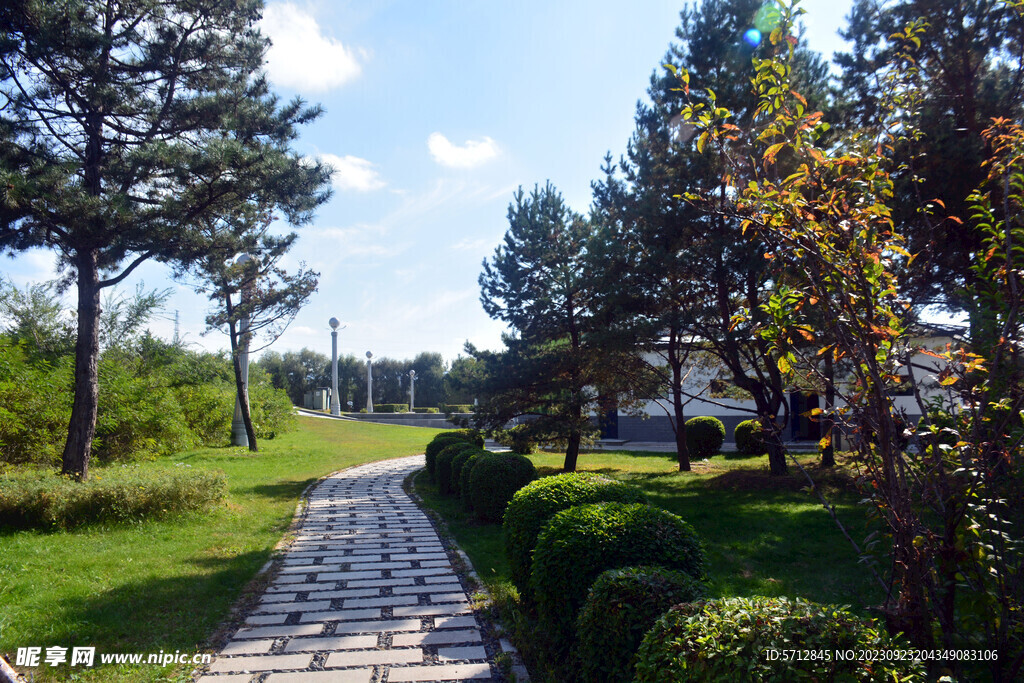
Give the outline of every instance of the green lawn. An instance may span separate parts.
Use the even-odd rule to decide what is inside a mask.
[[[743,459],[721,455],[693,464],[693,472],[678,473],[673,454],[621,451],[580,454],[578,469],[592,471],[635,484],[647,492],[652,502],[690,521],[706,546],[710,597],[766,595],[800,597],[819,602],[849,605],[856,612],[868,617],[867,608],[881,602],[883,594],[814,494],[805,489],[808,481],[797,470],[787,477],[777,478],[767,475],[767,457]],[[515,587],[510,583],[501,525],[479,523],[462,510],[458,501],[439,495],[422,472],[414,480],[424,504],[442,515],[455,541],[464,549],[494,598],[490,613],[512,634],[536,681],[559,681],[562,673],[539,640],[530,608],[520,603]],[[819,471],[814,463],[816,456],[799,457],[837,509],[838,515],[856,541],[866,536],[866,510],[858,504],[848,476],[840,471]],[[564,455],[552,453],[530,455],[542,476],[560,473]]]
[[[815,496],[804,489],[806,481],[799,472],[780,479],[767,475],[767,458],[737,459],[721,455],[694,464],[692,473],[678,473],[673,454],[622,451],[581,454],[577,469],[597,472],[635,484],[647,492],[653,503],[677,514],[691,523],[705,544],[708,561],[709,592],[713,596],[785,595],[829,603],[847,604],[860,613],[883,599],[879,588]],[[427,505],[443,515],[456,542],[467,552],[485,584],[505,596],[510,585],[500,525],[477,523],[450,498],[440,497],[424,476],[416,478],[417,489]],[[821,478],[842,522],[858,542],[866,535],[866,514],[842,473],[818,473],[811,456],[800,456],[816,479]],[[559,473],[564,455],[544,453],[530,456],[542,476]]]
[[[261,443],[258,455],[239,448],[202,449],[142,464],[148,468],[187,466],[224,470],[230,491],[226,505],[209,514],[123,526],[85,528],[69,532],[0,532],[0,650],[13,664],[17,647],[95,646],[98,653],[196,652],[203,649],[288,528],[301,492],[311,483],[333,471],[366,462],[420,453],[438,430],[301,417],[298,430]],[[65,679],[77,672],[76,680],[101,681],[188,680],[189,667],[142,666],[90,670],[79,667],[54,672],[47,667],[35,670],[36,680]]]

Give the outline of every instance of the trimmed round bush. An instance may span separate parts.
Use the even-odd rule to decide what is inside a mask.
[[[459,429],[445,432],[445,434],[458,436],[474,444],[481,449],[484,447],[484,438],[481,432],[475,429]]]
[[[549,629],[557,647],[565,648],[569,641],[572,627],[594,580],[605,570],[643,564],[658,565],[681,571],[695,578],[703,577],[704,552],[699,539],[691,526],[678,516],[656,507],[612,502],[578,506],[556,513],[539,534],[533,557],[531,584],[541,620]]]
[[[524,455],[529,455],[535,451],[537,445],[535,440],[529,435],[528,425],[518,425],[503,432],[498,439],[499,443],[510,448],[513,453]]]
[[[754,419],[742,421],[738,424],[734,430],[734,437],[738,454],[745,456],[758,456],[766,453],[766,449],[762,432],[763,429],[759,421]]]
[[[481,449],[477,448],[474,444],[470,444],[471,448],[464,449],[454,456],[451,463],[451,467],[450,490],[453,495],[461,495],[461,474],[466,462],[474,455],[481,453]]]
[[[511,566],[511,577],[523,596],[528,595],[529,589],[532,554],[540,531],[553,515],[560,511],[578,505],[603,502],[646,503],[647,499],[644,493],[638,488],[590,473],[566,473],[533,481],[515,493],[504,515],[505,550]]]
[[[469,511],[473,510],[469,494],[471,472],[476,463],[483,457],[491,453],[481,450],[471,454],[464,464],[460,473],[459,490],[459,495],[462,501],[464,510]]]
[[[477,447],[473,444],[462,440],[459,440],[443,448],[437,456],[435,464],[435,478],[438,485],[438,490],[441,495],[450,495],[454,492],[451,487],[452,479],[452,466],[454,458],[463,451],[476,451]]]
[[[478,517],[485,522],[499,523],[509,502],[517,491],[536,477],[536,470],[531,460],[521,455],[501,453],[485,455],[474,464],[469,480],[469,496],[472,507]]]
[[[703,459],[713,456],[721,449],[726,434],[724,426],[719,419],[711,416],[693,417],[685,423],[686,442],[691,457]]]
[[[630,682],[633,678],[636,653],[646,633],[663,614],[676,604],[692,602],[706,597],[703,583],[684,573],[656,566],[642,566],[609,570],[601,574],[593,584],[578,619],[576,660],[579,664],[578,679],[581,683]]]
[[[723,680],[747,682],[807,680],[853,680],[862,681],[924,680],[925,671],[922,665],[911,661],[857,660],[836,661],[835,651],[879,651],[910,648],[906,644],[889,637],[881,625],[859,620],[844,609],[780,597],[752,597],[723,599],[678,605],[665,614],[646,635],[637,654],[636,679],[639,683],[674,683],[681,680]],[[833,653],[832,661],[812,660],[769,661],[765,653],[772,650],[828,651]]]
[[[452,444],[468,442],[470,440],[468,435],[460,430],[443,432],[434,437],[426,447],[425,451],[426,461],[426,469],[432,481],[437,481],[436,472],[436,458],[440,451],[447,446]]]

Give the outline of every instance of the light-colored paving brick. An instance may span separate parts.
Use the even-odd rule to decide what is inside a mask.
[[[267,614],[251,615],[246,618],[245,624],[255,626],[282,624],[288,619],[288,613],[279,613],[277,614]]]
[[[313,655],[298,655],[263,655],[226,657],[219,657],[210,666],[210,672],[252,672],[282,670],[305,669],[309,667],[312,662]]]
[[[490,667],[486,664],[463,664],[398,667],[390,669],[388,683],[401,683],[425,681],[444,681],[483,680],[491,678]]]
[[[423,651],[417,647],[410,649],[370,650],[361,651],[333,653],[328,656],[324,668],[372,665],[421,663],[425,660]]]
[[[278,673],[270,674],[266,679],[266,683],[370,683],[373,676],[373,669],[353,669],[351,670],[317,671]]]
[[[385,632],[418,631],[422,625],[420,619],[395,619],[393,620],[383,620],[352,622],[340,622],[336,625],[335,632],[339,634],[348,633],[370,633]]]
[[[409,646],[415,646],[435,644],[468,643],[477,643],[482,641],[480,631],[473,629],[465,630],[438,630],[426,632],[395,634],[392,639],[394,647]]]
[[[378,639],[376,635],[353,635],[346,636],[319,638],[292,638],[285,647],[285,652],[295,652],[356,649],[376,648]]]
[[[393,607],[393,616],[398,617],[429,616],[435,616],[454,615],[468,612],[470,608],[468,603],[448,603],[437,605],[420,605],[404,607]]]
[[[329,609],[331,605],[331,600],[324,600],[322,601],[292,602],[290,603],[267,603],[260,606],[257,610],[258,613],[290,612],[307,611],[319,611]]]
[[[475,628],[479,625],[474,616],[457,616],[455,617],[440,617],[434,619],[434,625],[435,629],[471,628]]]
[[[237,632],[235,637],[237,639],[273,638],[287,636],[320,635],[323,630],[322,624],[288,625],[264,627],[250,628],[243,629]]]
[[[486,649],[482,646],[464,646],[462,647],[440,647],[437,651],[439,661],[468,660],[479,660],[487,658]]]
[[[251,674],[229,674],[231,675],[213,676],[201,676],[195,683],[249,683],[253,677]]]
[[[303,613],[300,618],[301,623],[319,622],[330,621],[361,620],[376,619],[381,617],[381,611],[378,607],[374,609],[363,609],[337,610],[314,612]]]
[[[272,639],[264,640],[245,640],[229,642],[221,651],[221,655],[256,654],[264,654],[269,652],[275,641]]]

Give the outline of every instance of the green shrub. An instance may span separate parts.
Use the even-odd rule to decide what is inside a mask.
[[[532,555],[539,532],[555,513],[577,505],[602,502],[647,503],[646,495],[638,488],[589,473],[567,473],[538,479],[528,484],[515,493],[504,515],[504,530],[506,554],[510,563],[512,580],[524,596],[528,595]]]
[[[462,501],[463,507],[467,512],[472,510],[472,504],[469,494],[471,473],[474,466],[483,457],[490,454],[488,451],[479,450],[474,453],[471,453],[470,456],[463,465],[460,473],[459,490],[459,494]]]
[[[434,437],[426,447],[425,451],[426,463],[426,469],[432,481],[437,482],[436,471],[436,456],[447,446],[457,443],[465,443],[467,439],[455,432],[444,432]]]
[[[580,683],[630,682],[633,678],[636,653],[646,633],[667,610],[676,604],[692,602],[706,597],[702,583],[685,573],[656,566],[643,566],[609,570],[601,574],[595,581],[582,608],[577,624],[577,645],[575,661],[578,665]]]
[[[482,451],[472,444],[468,444],[472,447],[461,450],[452,460],[451,469],[450,491],[455,495],[461,496],[461,477],[463,468],[470,458],[474,455],[480,454]]]
[[[766,453],[766,447],[762,433],[763,429],[760,422],[757,419],[741,421],[736,427],[734,431],[734,437],[738,454],[746,456],[758,456]]]
[[[869,661],[855,657],[846,661],[837,661],[833,654],[838,651],[883,651],[910,647],[889,637],[882,626],[859,620],[842,608],[783,598],[754,597],[722,599],[679,605],[668,612],[647,634],[637,654],[636,681],[643,683],[671,683],[682,680],[726,680],[742,682],[809,680],[830,681],[863,680],[867,681],[924,680],[924,670],[920,663],[879,659]],[[832,661],[793,659],[784,662],[767,660],[767,651],[833,652]]]
[[[446,432],[443,433],[447,435],[456,435],[476,445],[477,447],[482,449],[484,446],[484,438],[481,432],[475,429],[459,429]]]
[[[439,409],[446,414],[456,414],[473,413],[473,405],[469,404],[439,404]]]
[[[699,540],[692,527],[678,516],[661,509],[645,505],[612,502],[578,506],[556,513],[540,533],[534,551],[531,576],[531,585],[541,620],[550,633],[556,649],[567,650],[573,626],[593,581],[603,572],[609,569],[643,564],[658,565],[682,571],[696,578],[703,577],[704,553]]]
[[[439,412],[438,408],[434,407],[430,407],[418,408],[412,408],[412,412],[416,413],[425,414],[438,414]]]
[[[454,458],[463,451],[467,451],[472,452],[477,450],[475,445],[462,440],[458,440],[442,449],[437,456],[435,464],[435,471],[439,494],[451,495],[455,492],[452,488],[452,469]]]
[[[685,423],[686,441],[690,456],[697,459],[709,458],[719,452],[725,439],[726,431],[720,419],[710,416],[692,418]]]
[[[272,439],[277,436],[294,430],[298,423],[290,400],[285,389],[274,388],[267,373],[250,374],[249,393],[250,411],[256,436],[261,439]],[[230,391],[235,392],[233,383]]]
[[[514,453],[524,455],[528,455],[536,451],[537,446],[537,442],[529,436],[527,425],[518,425],[500,433],[498,439],[498,443],[507,447]]]
[[[71,407],[70,397],[73,381],[73,357],[64,357],[53,363],[42,360],[33,361],[23,345],[11,343],[0,335],[0,462],[15,464],[36,463],[54,466],[61,462],[62,447],[66,436]]]
[[[90,478],[85,483],[51,473],[34,473],[0,478],[0,527],[66,529],[81,525],[104,522],[136,522],[151,517],[162,517],[181,512],[206,510],[225,500],[227,488],[223,473],[191,469],[188,465],[180,465],[165,471],[140,471],[137,466],[122,466],[94,470]]]
[[[402,413],[409,412],[409,408],[408,404],[376,404],[374,407],[374,412],[379,413]]]
[[[499,523],[509,502],[517,491],[536,477],[536,469],[529,459],[520,455],[504,453],[486,455],[474,464],[469,481],[469,495],[472,508],[480,519],[487,522]]]

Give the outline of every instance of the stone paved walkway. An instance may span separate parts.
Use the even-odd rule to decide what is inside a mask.
[[[423,455],[358,466],[328,477],[310,493],[308,507],[295,541],[285,554],[283,569],[265,592],[260,605],[218,655],[198,683],[391,683],[413,681],[488,680],[493,674],[478,622],[470,610],[469,601],[429,520],[401,489],[404,477],[424,465]]]

